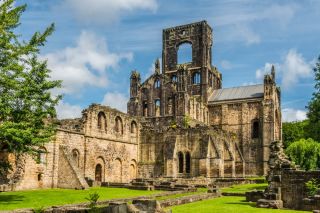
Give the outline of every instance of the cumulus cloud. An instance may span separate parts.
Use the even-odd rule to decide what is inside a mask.
[[[306,115],[306,111],[302,110],[299,110],[290,108],[286,108],[282,110],[282,120],[286,122],[298,121],[305,120],[307,118]]]
[[[66,6],[71,9],[79,20],[83,22],[92,23],[96,23],[100,24],[105,23],[111,23],[118,20],[122,15],[130,13],[137,10],[147,10],[153,12],[157,11],[158,5],[156,0],[80,0],[82,1],[76,0],[65,0]]]
[[[307,78],[312,76],[312,61],[308,62],[305,59],[302,55],[295,50],[294,49],[290,49],[286,55],[281,63],[275,63],[274,65],[276,70],[281,76],[281,86],[285,89],[287,89],[293,86],[297,83],[298,83],[300,79]],[[261,81],[262,80],[264,75],[268,73],[270,73],[272,64],[270,63],[266,63],[264,67],[256,70],[256,78]]]
[[[52,70],[51,77],[56,80],[63,80],[63,84],[62,93],[71,94],[79,93],[79,91],[86,86],[100,87],[104,87],[108,84],[107,71],[116,69],[118,66],[120,61],[124,60],[131,61],[133,57],[132,53],[119,53],[121,54],[112,53],[108,50],[106,41],[92,33],[83,31],[77,41],[75,47],[66,47],[66,48],[53,53],[47,54],[41,57],[48,60],[48,67]]]
[[[56,107],[58,119],[74,118],[78,118],[82,116],[81,115],[82,110],[80,106],[76,105],[72,105],[68,103],[66,103],[62,101],[60,101],[58,105]]]
[[[295,50],[291,49],[286,56],[283,64],[281,67],[282,73],[283,75],[282,80],[282,84],[284,88],[288,88],[298,82],[299,79],[302,78],[310,77],[312,73],[312,68],[311,64],[304,59],[302,55]]]
[[[109,107],[115,108],[123,112],[127,112],[127,107],[128,97],[122,93],[116,92],[109,92],[104,95],[104,97],[102,103],[104,105],[111,106]]]

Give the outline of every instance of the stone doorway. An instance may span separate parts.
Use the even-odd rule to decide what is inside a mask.
[[[95,170],[95,181],[101,182],[102,180],[102,168],[101,164],[97,164]]]

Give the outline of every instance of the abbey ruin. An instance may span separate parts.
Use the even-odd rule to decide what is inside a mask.
[[[13,162],[13,170],[5,176],[0,177],[0,191],[55,187],[68,188],[85,188],[92,184],[111,183],[127,183],[137,178],[203,180],[211,180],[217,178],[230,178],[267,175],[271,141],[281,140],[281,124],[280,91],[275,82],[275,69],[265,76],[262,84],[229,88],[222,88],[222,75],[212,63],[213,30],[205,21],[169,28],[163,30],[163,39],[162,62],[156,60],[154,73],[142,83],[139,71],[132,71],[130,78],[130,96],[127,113],[123,113],[115,109],[97,104],[93,104],[84,110],[81,118],[60,120],[55,140],[43,146],[37,160],[27,155],[17,155],[1,150],[0,159]],[[179,47],[186,43],[192,46],[192,61],[188,63],[178,64]]]

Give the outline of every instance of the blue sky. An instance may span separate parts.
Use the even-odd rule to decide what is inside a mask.
[[[56,25],[56,31],[48,40],[47,45],[41,50],[41,57],[48,60],[49,67],[52,71],[52,78],[64,80],[64,88],[53,92],[65,94],[63,100],[57,108],[60,118],[71,118],[80,116],[82,110],[92,103],[102,103],[125,111],[129,90],[129,78],[131,70],[135,69],[139,70],[144,78],[152,73],[152,65],[157,57],[161,57],[162,45],[162,29],[174,26],[202,20],[207,20],[212,27],[214,35],[213,48],[213,63],[223,73],[223,87],[229,87],[260,83],[264,74],[270,71],[271,63],[276,65],[277,82],[281,87],[283,116],[284,120],[293,120],[305,118],[305,107],[310,99],[313,91],[313,73],[312,68],[320,52],[319,38],[320,32],[320,0],[283,0],[279,1],[239,0],[191,0],[187,1],[147,0],[17,0],[16,5],[27,3],[28,7],[21,20],[22,24],[18,30],[23,39],[27,39],[36,31],[42,31],[53,21]]]

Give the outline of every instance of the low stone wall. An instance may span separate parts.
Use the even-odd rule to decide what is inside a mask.
[[[319,181],[320,175],[320,171],[311,171],[289,170],[283,170],[281,173],[281,197],[283,201],[285,209],[286,208],[298,209],[305,210],[314,210],[312,209],[304,209],[305,206],[303,202],[303,199],[308,197],[307,193],[307,189],[305,185],[306,182],[312,179],[318,179]],[[317,208],[318,209],[320,209],[320,202]]]
[[[172,206],[185,204],[199,201],[214,198],[219,196],[219,195],[215,193],[202,193],[204,194],[200,194],[194,195],[186,196],[178,198],[165,200],[164,201],[160,201],[161,207],[164,208]]]

